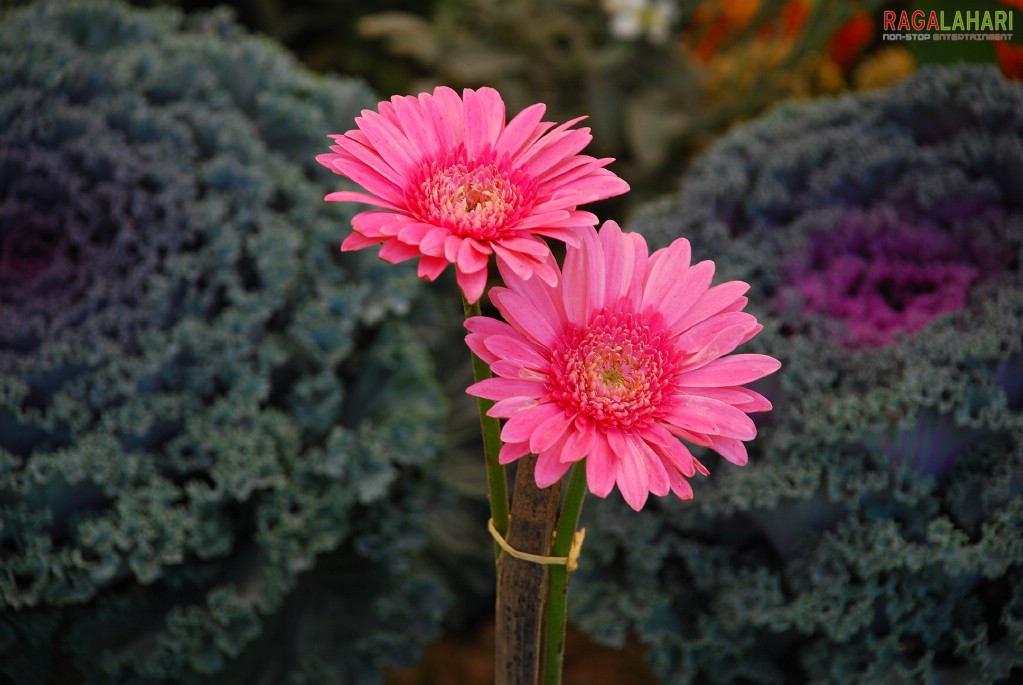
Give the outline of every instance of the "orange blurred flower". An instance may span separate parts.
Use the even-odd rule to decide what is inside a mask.
[[[1023,81],[1023,45],[1018,45],[1002,41],[994,43],[996,54],[997,62],[1003,75],[1008,79],[1018,81]],[[1014,0],[1017,2],[1023,2],[1023,0]]]
[[[828,57],[844,71],[848,71],[863,51],[874,40],[874,20],[866,11],[860,11],[836,30],[829,42],[828,51]]]
[[[715,55],[722,44],[736,35],[753,21],[761,10],[761,0],[722,0],[718,2],[707,0],[699,5],[693,14],[690,26],[695,42],[692,47],[694,53],[701,61],[707,61]],[[810,14],[810,8],[806,0],[791,0],[782,7],[779,16],[764,23],[756,35],[761,39],[768,39],[776,37],[792,38],[800,33]]]
[[[811,8],[808,2],[804,0],[791,0],[783,7],[782,14],[782,35],[787,38],[795,38],[802,30],[811,13]]]

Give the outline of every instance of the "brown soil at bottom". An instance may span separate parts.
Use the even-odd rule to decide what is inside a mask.
[[[411,669],[394,670],[389,675],[385,685],[491,685],[494,681],[494,628],[491,621],[472,630],[455,635],[447,635],[427,647],[419,665]],[[651,672],[645,661],[642,648],[631,641],[621,650],[599,646],[580,631],[568,628],[563,685],[601,685],[605,684],[636,685],[658,685],[658,681]]]

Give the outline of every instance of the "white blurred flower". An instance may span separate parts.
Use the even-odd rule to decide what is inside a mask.
[[[672,24],[678,16],[678,11],[674,0],[604,0],[604,9],[611,15],[610,26],[610,33],[617,38],[628,40],[634,40],[645,34],[650,42],[660,45],[666,41]]]

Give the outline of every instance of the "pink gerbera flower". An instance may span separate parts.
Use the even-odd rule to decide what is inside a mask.
[[[578,118],[551,130],[553,124],[541,121],[546,106],[536,103],[506,123],[504,102],[492,88],[466,89],[461,98],[451,88],[439,87],[431,94],[392,98],[379,104],[379,112],[364,110],[356,122],[358,127],[334,138],[333,152],[316,157],[321,164],[361,185],[367,192],[340,191],[327,195],[325,200],[362,202],[382,209],[359,213],[353,220],[354,233],[342,242],[342,250],[356,250],[381,243],[380,257],[393,263],[419,256],[419,277],[434,281],[449,263],[455,264],[457,281],[469,302],[477,302],[486,285],[489,256],[526,281],[534,274],[553,285],[557,276],[547,244],[537,236],[547,236],[577,245],[577,230],[597,224],[595,215],[575,209],[578,205],[626,193],[628,185],[604,167],[611,161],[577,154],[592,140],[588,128],[572,129]]]
[[[582,232],[580,246],[567,248],[563,277],[554,287],[501,268],[507,287],[493,287],[489,297],[507,322],[487,317],[468,318],[468,346],[490,365],[496,377],[471,385],[468,394],[497,401],[489,415],[507,420],[502,429],[501,463],[509,463],[529,453],[537,454],[535,477],[540,488],[558,482],[572,463],[584,458],[589,489],[598,496],[606,497],[616,484],[629,505],[639,511],[650,493],[691,499],[693,492],[687,478],[707,471],[679,438],[712,449],[734,464],[747,463],[745,444],[757,431],[747,413],[771,410],[770,401],[742,385],[777,371],[781,363],[760,353],[727,355],[762,329],[753,316],[743,312],[747,284],[735,281],[710,287],[714,266],[709,260],[692,265],[689,241],[680,239],[651,255],[641,235],[624,233],[609,220],[599,234],[591,228]]]

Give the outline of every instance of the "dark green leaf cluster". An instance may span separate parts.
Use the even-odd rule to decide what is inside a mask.
[[[423,521],[444,494],[434,473],[445,403],[411,314],[422,298],[414,272],[337,250],[353,212],[321,199],[341,181],[313,161],[327,139],[377,98],[353,80],[314,77],[274,44],[245,34],[222,12],[185,17],[176,11],[139,11],[108,1],[54,0],[5,14],[0,22],[0,683],[363,683],[379,681],[385,664],[407,662],[436,630],[447,596],[422,561]]]
[[[780,358],[783,370],[757,388],[775,403],[774,411],[758,417],[759,435],[750,445],[750,464],[738,469],[707,453],[711,476],[696,480],[693,502],[658,501],[637,515],[611,500],[593,502],[584,568],[574,586],[574,615],[587,630],[607,642],[621,642],[631,630],[647,645],[651,662],[665,683],[1009,683],[1023,679],[1023,185],[1023,88],[1005,82],[994,70],[963,68],[927,71],[883,93],[781,107],[730,134],[696,162],[676,195],[646,209],[631,225],[660,246],[681,235],[691,239],[695,259],[714,259],[719,280],[741,279],[751,284],[750,307],[766,327],[746,348]],[[916,331],[903,330],[888,344],[849,347],[827,312],[805,312],[797,299],[781,299],[814,250],[868,224],[881,216],[858,240],[886,240],[894,234],[954,241],[976,272],[961,307],[937,314]],[[887,264],[894,275],[912,267],[906,255],[929,247],[912,237]]]

